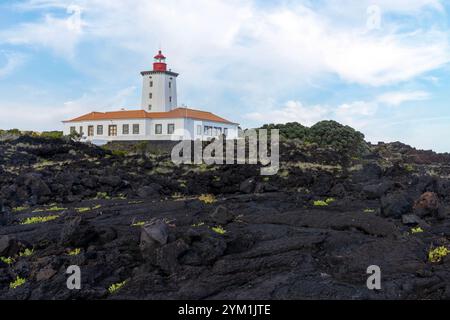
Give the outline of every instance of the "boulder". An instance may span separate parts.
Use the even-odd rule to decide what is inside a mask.
[[[152,184],[145,186],[142,187],[137,190],[137,195],[141,198],[148,198],[157,195],[159,195],[159,191],[160,191],[162,187],[159,184],[153,183]]]
[[[122,180],[120,177],[116,176],[108,176],[104,177],[100,177],[99,180],[100,183],[103,184],[113,187],[116,187],[120,185],[122,181]]]
[[[220,225],[224,225],[234,220],[234,216],[225,206],[219,205],[210,216],[212,222],[213,222]]]
[[[383,183],[367,185],[362,188],[362,191],[366,199],[378,199],[385,195],[387,191],[393,187],[393,183],[391,182],[381,182]]]
[[[407,214],[402,216],[402,223],[406,225],[421,225],[423,222],[424,221],[417,216],[418,215],[411,214]]]
[[[2,235],[4,236],[0,236],[0,256],[8,257],[12,257],[16,255],[20,249],[18,241],[14,238],[8,235]]]
[[[151,255],[155,249],[161,246],[167,244],[169,232],[167,224],[160,220],[158,220],[147,224],[142,227],[140,238],[140,249],[144,255]]]
[[[381,211],[382,215],[386,217],[399,218],[403,215],[409,213],[412,209],[412,202],[406,193],[396,193],[392,194],[389,194],[381,198]]]
[[[66,221],[61,231],[60,236],[60,244],[65,246],[78,247],[82,247],[86,246],[98,238],[98,233],[94,227],[88,225],[84,222],[80,216],[76,216],[75,218],[71,218]]]
[[[240,184],[240,191],[244,193],[249,194],[253,192],[255,188],[255,180],[254,178],[250,178],[244,181]]]
[[[51,191],[47,184],[46,184],[38,174],[28,174],[25,176],[24,183],[27,187],[28,186],[32,195],[38,198],[52,194],[51,193]]]
[[[414,207],[413,205],[414,212],[417,216],[422,217],[432,215],[438,215],[440,206],[440,202],[438,197],[436,193],[432,192],[424,192],[414,203]]]

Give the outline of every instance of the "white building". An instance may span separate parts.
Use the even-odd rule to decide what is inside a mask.
[[[164,55],[160,51],[155,57],[152,71],[141,72],[143,79],[142,99],[141,110],[125,110],[106,112],[93,112],[64,122],[64,134],[68,135],[72,132],[78,132],[88,141],[125,141],[148,140],[208,140],[223,134],[228,139],[238,139],[238,124],[227,120],[209,112],[177,107],[177,90],[176,81],[178,74],[168,70]]]

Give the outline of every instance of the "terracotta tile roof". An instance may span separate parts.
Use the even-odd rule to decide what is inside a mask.
[[[190,118],[192,119],[234,124],[234,123],[218,116],[210,112],[203,111],[185,108],[177,108],[167,112],[147,112],[144,110],[128,110],[108,112],[93,112],[64,122],[73,122],[88,121],[107,120],[136,119],[155,119],[178,118]]]

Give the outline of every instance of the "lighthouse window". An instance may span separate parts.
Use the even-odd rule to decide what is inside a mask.
[[[171,88],[171,82],[169,82],[169,88]]]
[[[103,135],[103,125],[98,125],[97,128],[97,135]]]
[[[155,127],[155,134],[162,134],[162,124],[156,124]]]
[[[139,134],[139,124],[133,124],[133,134]]]
[[[172,102],[172,97],[169,97],[169,102]]]
[[[125,134],[129,134],[129,126],[128,124],[124,124],[122,129],[122,133]]]
[[[151,99],[152,99],[153,96],[151,92],[149,95],[150,100]]]
[[[151,111],[152,110],[152,106],[151,103],[148,107],[148,110]]]
[[[150,87],[153,87],[153,81],[150,81]]]
[[[173,124],[168,124],[167,128],[168,134],[173,134],[175,129],[175,125]]]

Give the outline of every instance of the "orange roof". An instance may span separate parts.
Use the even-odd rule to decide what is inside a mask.
[[[167,112],[147,112],[144,110],[130,110],[107,112],[93,112],[64,122],[73,122],[88,121],[107,120],[136,119],[154,119],[177,118],[189,118],[199,120],[218,122],[233,124],[233,123],[210,112],[203,111],[185,108],[177,108]]]

